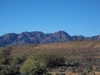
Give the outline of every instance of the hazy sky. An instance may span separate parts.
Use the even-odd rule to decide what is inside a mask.
[[[50,33],[62,30],[65,31],[71,35],[80,35],[89,36],[96,35],[100,34],[100,0],[0,0],[0,36],[7,33],[20,33],[26,31],[30,32],[31,31],[41,31],[45,33]]]

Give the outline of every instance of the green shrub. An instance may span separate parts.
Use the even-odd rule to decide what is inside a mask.
[[[88,73],[93,71],[92,68],[92,66],[87,65],[84,69],[85,72]]]
[[[20,70],[22,74],[28,71],[28,73],[31,69],[39,67],[39,62],[34,61],[31,59],[27,59],[24,63]]]
[[[14,75],[19,73],[19,67],[18,67],[14,65],[6,65],[2,68],[4,69],[1,69],[0,73],[2,73],[0,75],[2,74],[7,75]]]
[[[1,58],[0,60],[0,64],[4,64],[3,65],[7,63],[7,59],[5,58]]]
[[[20,71],[22,74],[26,72],[30,73],[33,72],[35,73],[35,69],[37,71],[39,68],[39,73],[41,69],[43,73],[46,69],[46,68],[51,67],[57,66],[63,64],[64,60],[65,59],[61,56],[57,54],[51,53],[40,53],[42,54],[38,54],[32,58],[28,59],[24,62],[22,67],[21,67]]]
[[[85,75],[87,74],[83,72],[79,74],[77,75]]]
[[[2,65],[9,63],[7,61],[9,58],[10,52],[12,48],[10,47],[4,47],[6,48],[1,48],[0,51],[0,64],[4,64]]]
[[[57,73],[54,75],[65,75],[65,73]]]
[[[0,73],[0,75],[6,75],[5,71],[3,70],[1,70]]]
[[[12,56],[10,60],[9,61],[10,64],[22,64],[26,59],[26,55],[24,54],[20,55],[16,55]]]
[[[4,47],[6,48],[1,48],[0,51],[0,58],[7,58],[10,54],[10,50],[11,52],[12,47]]]
[[[57,66],[62,65],[64,61],[64,57],[59,54],[54,53],[50,52],[52,53],[47,53],[43,52],[45,53],[38,54],[32,58],[34,61],[39,61],[41,64],[42,65],[45,67],[53,67]]]

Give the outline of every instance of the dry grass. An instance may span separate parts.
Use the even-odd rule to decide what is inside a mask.
[[[88,49],[96,50],[100,48],[100,41],[74,41],[70,42],[66,42],[54,43],[47,44],[33,45],[35,44],[31,45],[27,45],[19,46],[14,46],[11,52],[11,55],[16,54],[20,54],[25,53],[30,56],[39,52],[44,51],[48,51],[46,52],[51,51],[55,51],[65,53],[69,53],[69,54],[73,51],[74,51],[78,52],[76,51],[81,52],[83,50],[90,50]]]
[[[100,47],[100,41],[74,41],[72,42],[67,42],[53,43],[48,44],[34,45],[35,44],[31,45],[27,45],[19,46],[14,46],[12,50],[11,51],[11,55],[16,54],[20,54],[25,53],[29,55],[30,55],[30,56],[42,51],[48,51],[46,52],[53,51],[66,53],[65,52],[69,53],[67,52],[71,53],[72,51],[81,52],[81,50],[88,50],[93,49],[91,50],[99,49]]]

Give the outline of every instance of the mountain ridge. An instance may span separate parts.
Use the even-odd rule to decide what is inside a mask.
[[[1,48],[3,46],[14,46],[18,45],[31,44],[43,44],[47,43],[62,42],[72,41],[79,40],[100,40],[100,35],[93,36],[89,37],[81,36],[83,35],[78,36],[74,35],[75,36],[70,36],[67,32],[63,31],[60,31],[52,33],[46,33],[46,34],[40,31],[26,32],[26,31],[19,34],[13,33],[8,33],[1,36],[0,37],[0,44]]]

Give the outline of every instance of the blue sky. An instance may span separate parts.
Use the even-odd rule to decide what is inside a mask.
[[[62,30],[63,31],[65,31],[71,35],[81,35],[88,36],[99,35],[100,33],[100,0],[0,0],[0,36],[7,33],[20,33],[26,31],[30,32],[33,31],[41,31],[45,33],[50,33]]]

